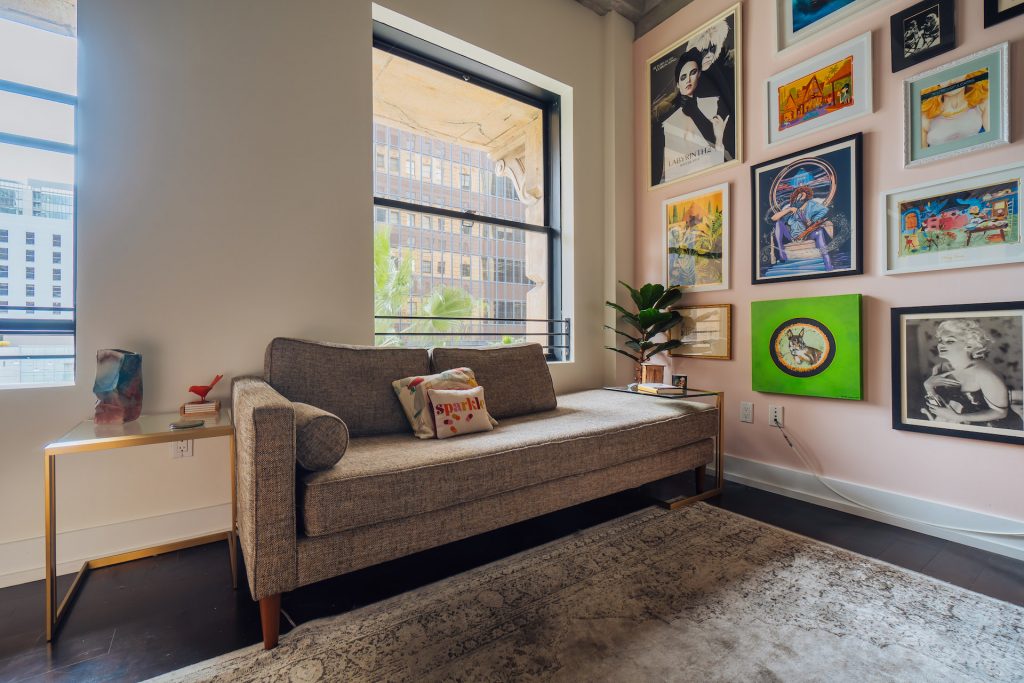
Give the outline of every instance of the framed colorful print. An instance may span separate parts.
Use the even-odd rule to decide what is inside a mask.
[[[1024,0],[984,0],[984,25],[986,28],[1018,16],[1024,15]]]
[[[728,289],[729,285],[728,267],[729,217],[729,188],[727,183],[666,200],[662,205],[663,231],[665,238],[665,282],[667,287],[678,286],[685,292],[710,291]]]
[[[1021,236],[1020,217],[1024,164],[994,169],[974,176],[923,184],[891,191],[882,196],[883,223],[886,227],[886,245],[883,251],[883,272],[890,274],[1024,262],[1024,241]]]
[[[858,133],[756,165],[751,168],[752,195],[752,284],[862,274],[862,134]]]
[[[677,308],[682,317],[681,324],[673,328],[670,334],[672,339],[681,339],[682,345],[668,352],[672,356],[722,360],[731,360],[731,304],[685,306]]]
[[[844,295],[751,302],[752,358],[752,387],[754,391],[856,400],[862,400],[861,341],[861,294]]]
[[[650,107],[649,128],[649,190],[706,172],[740,163],[742,158],[741,5],[737,4],[646,61],[647,101]]]
[[[828,28],[873,5],[880,0],[776,0],[776,51],[780,52],[803,40],[822,35]]]
[[[769,145],[788,140],[872,112],[871,34],[868,32],[775,75],[766,80],[768,123],[766,127]]]
[[[955,0],[924,0],[890,17],[891,54],[892,72],[894,73],[954,49],[956,43],[955,20]]]
[[[905,128],[904,133],[904,165],[908,167],[1009,143],[1009,82],[1008,43],[1000,44],[919,74],[904,81]]]
[[[1024,300],[1012,302],[897,308],[891,310],[892,350],[892,417],[894,429],[938,434],[949,436],[1024,444],[1024,380]]]

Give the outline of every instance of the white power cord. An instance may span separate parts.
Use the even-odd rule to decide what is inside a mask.
[[[773,421],[772,426],[778,428],[786,442],[797,455],[813,476],[823,485],[842,499],[858,507],[891,517],[915,523],[954,531],[985,535],[1016,537],[1024,537],[1024,530],[1018,531],[998,531],[971,529],[951,526],[905,516],[877,508],[852,498],[838,490],[819,474],[814,466],[794,443],[784,429],[777,421]]]

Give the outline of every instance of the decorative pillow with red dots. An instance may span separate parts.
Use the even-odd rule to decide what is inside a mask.
[[[435,424],[437,438],[442,439],[464,434],[493,430],[485,402],[483,387],[479,386],[469,389],[427,389]]]

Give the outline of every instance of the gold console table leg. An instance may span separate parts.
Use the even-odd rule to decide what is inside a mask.
[[[672,510],[710,498],[721,494],[724,488],[724,456],[723,435],[724,417],[723,413],[724,405],[724,392],[715,392],[715,405],[718,411],[718,424],[714,452],[716,470],[714,487],[710,489],[691,496],[683,496],[667,500],[655,499],[663,507]],[[698,476],[700,476],[700,470],[698,470]]]
[[[155,556],[183,549],[226,540],[229,546],[229,553],[232,587],[237,590],[237,554],[236,531],[237,527],[235,438],[232,432],[230,436],[230,472],[232,491],[232,515],[231,528],[226,531],[116,554],[86,561],[81,567],[64,597],[58,605],[57,597],[56,522],[56,454],[44,451],[45,547],[45,576],[46,642],[52,641],[61,622],[70,610],[71,605],[86,575],[91,570]]]

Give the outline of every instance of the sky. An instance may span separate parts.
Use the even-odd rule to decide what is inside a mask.
[[[77,94],[77,42],[74,38],[58,35],[47,31],[0,19],[0,80],[22,84],[73,95]],[[0,91],[0,132],[70,143],[74,140],[74,110],[70,105]],[[0,179],[24,182],[30,179],[55,181],[69,184],[74,182],[74,159],[69,155],[4,144],[0,144]]]

